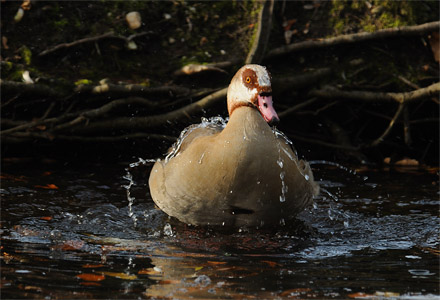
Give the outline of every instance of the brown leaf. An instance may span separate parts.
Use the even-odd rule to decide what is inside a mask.
[[[84,280],[88,281],[92,281],[96,282],[97,281],[101,281],[105,279],[105,276],[101,274],[85,273],[83,273],[76,276],[76,277],[81,279]]]
[[[227,264],[227,262],[213,261],[207,261],[208,264],[213,265],[220,265]]]
[[[42,220],[49,221],[53,220],[52,219],[52,217],[50,216],[44,216],[39,218]]]
[[[22,4],[21,3],[21,8],[24,10],[30,10],[31,6],[31,1],[29,0],[24,0]]]
[[[113,277],[126,280],[134,280],[138,278],[136,275],[123,273],[121,272],[102,272],[102,274]]]
[[[8,45],[7,44],[8,40],[6,36],[2,36],[1,41],[2,39],[2,45],[5,50],[9,49]]]
[[[36,188],[51,189],[58,189],[58,187],[54,184],[48,184],[44,186],[40,185],[35,185]]]
[[[293,296],[297,296],[302,293],[306,293],[312,290],[309,288],[294,288],[296,289],[291,289],[284,291],[279,295],[282,297],[288,297],[288,298]]]
[[[105,266],[102,264],[86,264],[81,266],[83,267],[81,268],[99,268]]]
[[[362,298],[371,297],[374,295],[370,295],[362,292],[356,292],[358,293],[353,293],[348,295],[349,298]]]
[[[87,286],[101,286],[101,284],[97,282],[88,281],[87,281],[80,282],[80,285]]]
[[[84,245],[85,244],[84,241],[80,240],[68,240],[70,241],[66,241],[62,246],[61,249],[65,251],[77,250],[82,248]]]
[[[262,260],[264,261],[260,261],[267,264],[271,267],[281,266],[280,264],[272,261]]]

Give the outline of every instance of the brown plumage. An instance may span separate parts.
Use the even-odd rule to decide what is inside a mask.
[[[312,203],[312,197],[318,193],[319,188],[313,179],[313,175],[307,162],[298,159],[285,139],[275,134],[268,124],[279,119],[272,105],[270,76],[264,67],[257,65],[245,65],[236,73],[228,89],[227,103],[230,119],[224,129],[220,126],[193,126],[189,128],[179,148],[172,154],[172,158],[156,162],[151,172],[149,182],[151,195],[154,201],[163,211],[185,223],[200,225],[246,226],[270,226],[279,225],[281,219],[288,220]]]

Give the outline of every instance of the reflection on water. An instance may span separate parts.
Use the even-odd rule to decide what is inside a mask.
[[[260,299],[301,298],[431,299],[439,296],[439,259],[438,170],[354,170],[332,163],[320,161],[311,162],[317,180],[321,186],[321,193],[312,209],[303,212],[295,224],[288,224],[280,231],[244,230],[229,231],[200,228],[179,223],[169,218],[155,208],[148,193],[147,183],[149,167],[148,162],[135,163],[129,171],[135,184],[127,185],[125,166],[32,163],[18,160],[5,160],[2,167],[1,198],[2,251],[1,264],[2,298],[165,298],[256,298]],[[127,191],[131,201],[127,205]]]

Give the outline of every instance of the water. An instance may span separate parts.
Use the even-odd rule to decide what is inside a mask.
[[[438,169],[410,169],[390,170],[341,166],[334,162],[311,161],[315,176],[323,190],[312,208],[303,212],[295,225],[280,219],[281,229],[277,231],[204,229],[179,223],[155,208],[147,189],[148,173],[153,163],[139,160],[128,168],[134,184],[125,179],[127,164],[95,164],[75,162],[5,159],[2,166],[1,199],[1,261],[2,299],[17,298],[81,298],[177,299],[192,298],[321,299],[365,298],[370,299],[439,299],[439,260]],[[127,195],[134,200],[127,204]]]

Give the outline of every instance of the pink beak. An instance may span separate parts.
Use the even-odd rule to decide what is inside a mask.
[[[270,124],[275,122],[275,123],[279,121],[279,118],[273,106],[272,97],[273,96],[266,96],[258,95],[258,108],[261,114],[265,120],[267,122]]]

